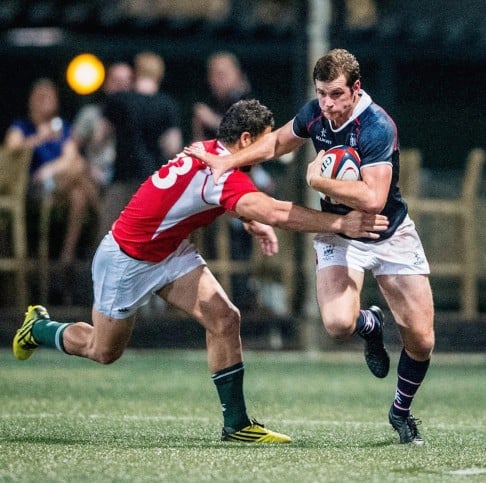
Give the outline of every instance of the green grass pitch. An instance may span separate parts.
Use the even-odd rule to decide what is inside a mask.
[[[426,442],[423,447],[399,446],[397,436],[386,420],[393,395],[398,354],[392,352],[392,370],[385,380],[377,380],[369,373],[360,353],[346,352],[318,353],[246,352],[245,390],[249,413],[271,428],[292,435],[291,445],[252,445],[223,443],[219,440],[222,422],[217,396],[206,365],[206,354],[201,351],[129,351],[115,364],[106,366],[41,348],[26,362],[16,361],[8,350],[0,350],[0,482],[273,482],[486,482],[486,356],[482,354],[437,354],[413,406],[414,415],[423,421],[420,428]]]

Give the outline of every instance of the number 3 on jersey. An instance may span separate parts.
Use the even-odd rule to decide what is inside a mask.
[[[169,188],[175,184],[177,179],[177,176],[187,174],[190,170],[192,166],[192,157],[184,156],[173,161],[158,171],[153,174],[151,179],[155,187],[159,189],[165,189]],[[165,171],[166,175],[163,177],[160,176],[160,171]]]

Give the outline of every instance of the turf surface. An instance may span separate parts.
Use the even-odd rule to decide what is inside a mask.
[[[0,350],[0,481],[49,482],[217,482],[319,482],[486,481],[486,356],[478,354],[439,354],[435,356],[426,381],[413,404],[414,415],[423,421],[420,428],[426,442],[423,447],[399,446],[397,436],[387,422],[387,414],[393,395],[398,354],[392,354],[392,371],[385,380],[375,379],[366,369],[362,354],[350,352],[309,354],[293,353],[247,352],[245,389],[249,413],[271,428],[292,435],[291,445],[250,445],[219,442],[222,419],[215,390],[208,373],[204,351],[128,351],[116,364],[105,366],[40,348],[28,361],[19,362],[6,350]]]

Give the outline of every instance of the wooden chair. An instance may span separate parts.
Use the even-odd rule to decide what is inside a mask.
[[[264,255],[261,251],[259,247],[255,244],[252,256],[252,273],[259,281],[263,292],[267,292],[266,297],[265,305],[271,309],[276,315],[291,315],[293,308],[293,301],[296,289],[296,272],[295,233],[288,231],[275,228],[279,243],[279,253],[269,257]]]
[[[215,257],[208,259],[205,254],[206,250],[204,244],[204,234],[203,230],[196,232],[191,238],[207,261],[212,272],[217,276],[218,280],[231,298],[233,297],[231,280],[233,275],[246,274],[259,277],[263,280],[276,281],[281,283],[285,288],[285,303],[289,311],[294,289],[292,282],[294,278],[294,258],[291,234],[279,229],[278,236],[281,250],[279,254],[269,257],[264,256],[255,242],[250,260],[232,260],[231,255],[231,220],[229,216],[221,216],[214,223],[215,227]]]
[[[28,290],[26,277],[27,269],[27,251],[26,214],[26,197],[29,181],[29,170],[32,154],[31,150],[26,149],[13,152],[1,146],[0,151],[0,215],[5,222],[3,227],[11,227],[12,247],[9,251],[6,246],[2,251],[2,256],[0,260],[0,271],[14,272],[16,283],[16,303],[23,307],[27,304]],[[0,237],[3,244],[8,239],[9,235]]]
[[[481,149],[473,149],[468,156],[462,183],[461,193],[459,197],[450,199],[423,198],[419,195],[406,198],[412,216],[419,226],[425,229],[424,221],[428,219],[432,223],[431,217],[441,220],[438,229],[429,230],[429,236],[435,238],[440,248],[436,252],[448,253],[448,257],[436,261],[429,250],[425,247],[431,267],[431,275],[442,277],[457,277],[461,282],[460,304],[462,317],[467,320],[474,320],[478,315],[479,296],[478,291],[478,269],[479,261],[478,256],[477,211],[478,197],[485,159],[485,152]],[[453,232],[457,233],[458,243],[457,251],[447,243],[446,235]],[[426,245],[427,237],[423,235],[424,245]]]

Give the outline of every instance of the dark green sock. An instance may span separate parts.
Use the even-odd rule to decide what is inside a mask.
[[[222,370],[212,375],[212,379],[216,386],[220,400],[223,413],[225,427],[237,431],[248,425],[250,421],[247,414],[243,391],[243,386],[244,366],[242,362]]]
[[[55,348],[63,352],[65,352],[63,341],[63,333],[66,328],[73,324],[69,323],[62,323],[49,320],[44,320],[40,319],[34,323],[32,330],[32,334],[36,342],[41,345],[48,347]]]

